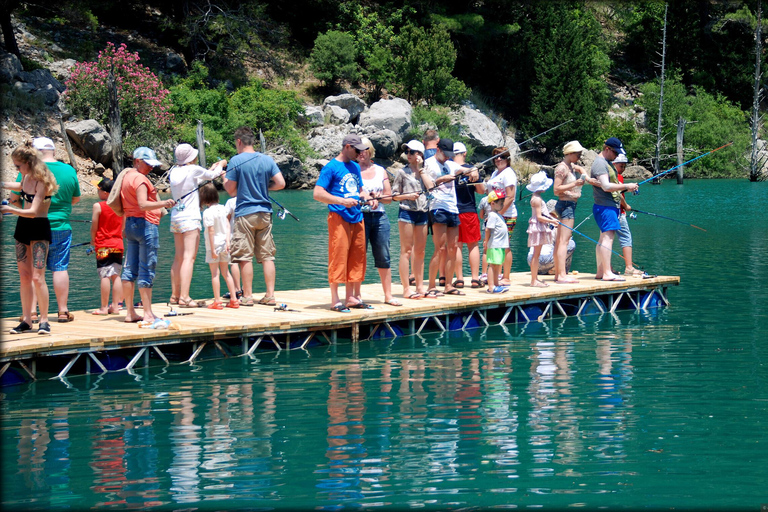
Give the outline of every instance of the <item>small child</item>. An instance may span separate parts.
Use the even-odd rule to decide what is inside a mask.
[[[97,189],[100,201],[93,205],[90,234],[91,238],[91,243],[95,249],[97,271],[100,278],[101,302],[101,307],[91,313],[98,315],[118,314],[123,297],[122,282],[120,277],[122,269],[122,261],[124,248],[122,236],[123,226],[123,218],[118,215],[105,203],[114,184],[113,180],[106,178],[91,182]],[[112,305],[109,304],[110,284],[112,288]]]
[[[538,279],[539,259],[543,244],[553,244],[553,234],[547,225],[556,222],[549,214],[547,206],[541,197],[541,193],[549,188],[554,181],[548,177],[544,171],[540,171],[531,177],[530,183],[525,187],[533,193],[530,203],[532,208],[532,215],[529,221],[529,226],[527,230],[528,236],[528,247],[533,247],[533,254],[530,262],[531,274],[531,287],[547,287],[548,284]]]
[[[236,262],[230,262],[229,267],[236,289],[237,289],[236,298],[240,299],[243,295],[241,282],[241,278],[239,264]],[[237,200],[236,197],[232,197],[226,201],[225,208],[230,225],[230,232],[234,234],[235,218],[235,212]],[[226,299],[231,299],[230,292],[227,292],[222,296]]]
[[[491,191],[487,196],[487,200],[493,210],[487,216],[485,224],[485,249],[488,268],[488,293],[502,293],[508,291],[509,287],[500,285],[500,276],[505,256],[505,249],[509,247],[509,237],[506,222],[499,212],[503,207],[505,194],[502,192]]]
[[[492,211],[491,207],[488,201],[488,197],[484,196],[481,200],[478,206],[479,212],[479,218],[482,222],[481,227],[483,234],[485,230],[485,223],[488,216]],[[488,280],[487,273],[487,267],[488,267],[486,251],[488,245],[486,240],[483,241],[482,264],[482,268],[480,278],[481,286],[485,286]]]
[[[229,252],[231,237],[230,225],[224,205],[219,204],[219,195],[215,185],[209,183],[200,188],[199,193],[200,206],[205,208],[202,216],[204,229],[204,236],[206,252],[206,262],[210,265],[214,302],[207,308],[220,310],[224,308],[220,293],[220,273],[224,276],[230,295],[230,299],[226,307],[231,308],[239,308],[239,302],[236,297],[236,290],[232,276],[229,271]]]

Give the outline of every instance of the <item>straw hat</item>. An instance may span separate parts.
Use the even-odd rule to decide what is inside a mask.
[[[565,155],[576,152],[582,152],[586,150],[584,149],[578,141],[574,140],[574,141],[567,142],[563,148],[563,154]]]
[[[537,192],[541,192],[546,190],[553,184],[553,180],[548,177],[545,171],[539,171],[530,178],[530,183],[525,187],[530,191],[534,193]]]

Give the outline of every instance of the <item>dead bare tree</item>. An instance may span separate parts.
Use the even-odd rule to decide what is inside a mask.
[[[668,8],[668,4],[665,3],[665,7],[663,31],[661,60],[660,91],[657,130],[657,136],[654,163],[654,176],[660,172],[660,154],[662,139],[662,117],[664,97],[665,62],[666,50],[667,15]],[[652,182],[658,183],[658,179],[656,179]]]
[[[759,181],[762,177],[762,168],[765,162],[765,157],[761,158],[758,144],[758,140],[761,122],[761,116],[759,112],[759,108],[762,97],[761,82],[762,36],[762,19],[761,0],[758,0],[757,7],[757,16],[755,32],[755,65],[752,114],[751,125],[752,139],[749,172],[749,181],[754,182]]]

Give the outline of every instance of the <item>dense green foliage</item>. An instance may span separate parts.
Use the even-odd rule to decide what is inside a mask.
[[[310,68],[318,79],[332,85],[341,80],[353,81],[357,79],[358,71],[356,60],[357,53],[352,36],[344,32],[332,30],[318,36],[310,56]]]

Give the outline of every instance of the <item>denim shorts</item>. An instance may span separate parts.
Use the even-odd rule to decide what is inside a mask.
[[[632,247],[632,236],[628,225],[627,218],[626,214],[622,213],[619,217],[620,228],[618,232],[618,237],[620,244],[621,248],[628,247]]]
[[[427,212],[406,210],[401,208],[398,214],[398,220],[401,222],[417,225],[424,225],[428,224],[429,217]]]
[[[575,219],[575,211],[577,203],[574,201],[558,200],[555,207],[555,211],[561,220],[568,219]]]
[[[593,206],[593,214],[597,224],[601,232],[614,231],[618,231],[620,228],[620,224],[618,219],[619,215],[619,208],[617,207],[603,206],[595,204]]]
[[[458,227],[460,224],[459,213],[452,213],[442,209],[431,210],[433,224],[445,224],[449,228]]]
[[[121,278],[124,281],[136,282],[139,288],[152,288],[158,256],[159,242],[159,233],[158,226],[140,217],[126,217],[124,232],[124,261]]]
[[[384,212],[369,212],[363,214],[365,230],[366,252],[369,243],[370,243],[374,260],[374,264],[375,268],[388,269],[391,267],[390,254],[390,224],[388,218]]]
[[[51,230],[51,241],[48,252],[47,261],[47,269],[52,272],[59,271],[67,271],[70,258],[70,252],[72,237],[72,230],[67,230],[55,231]]]

